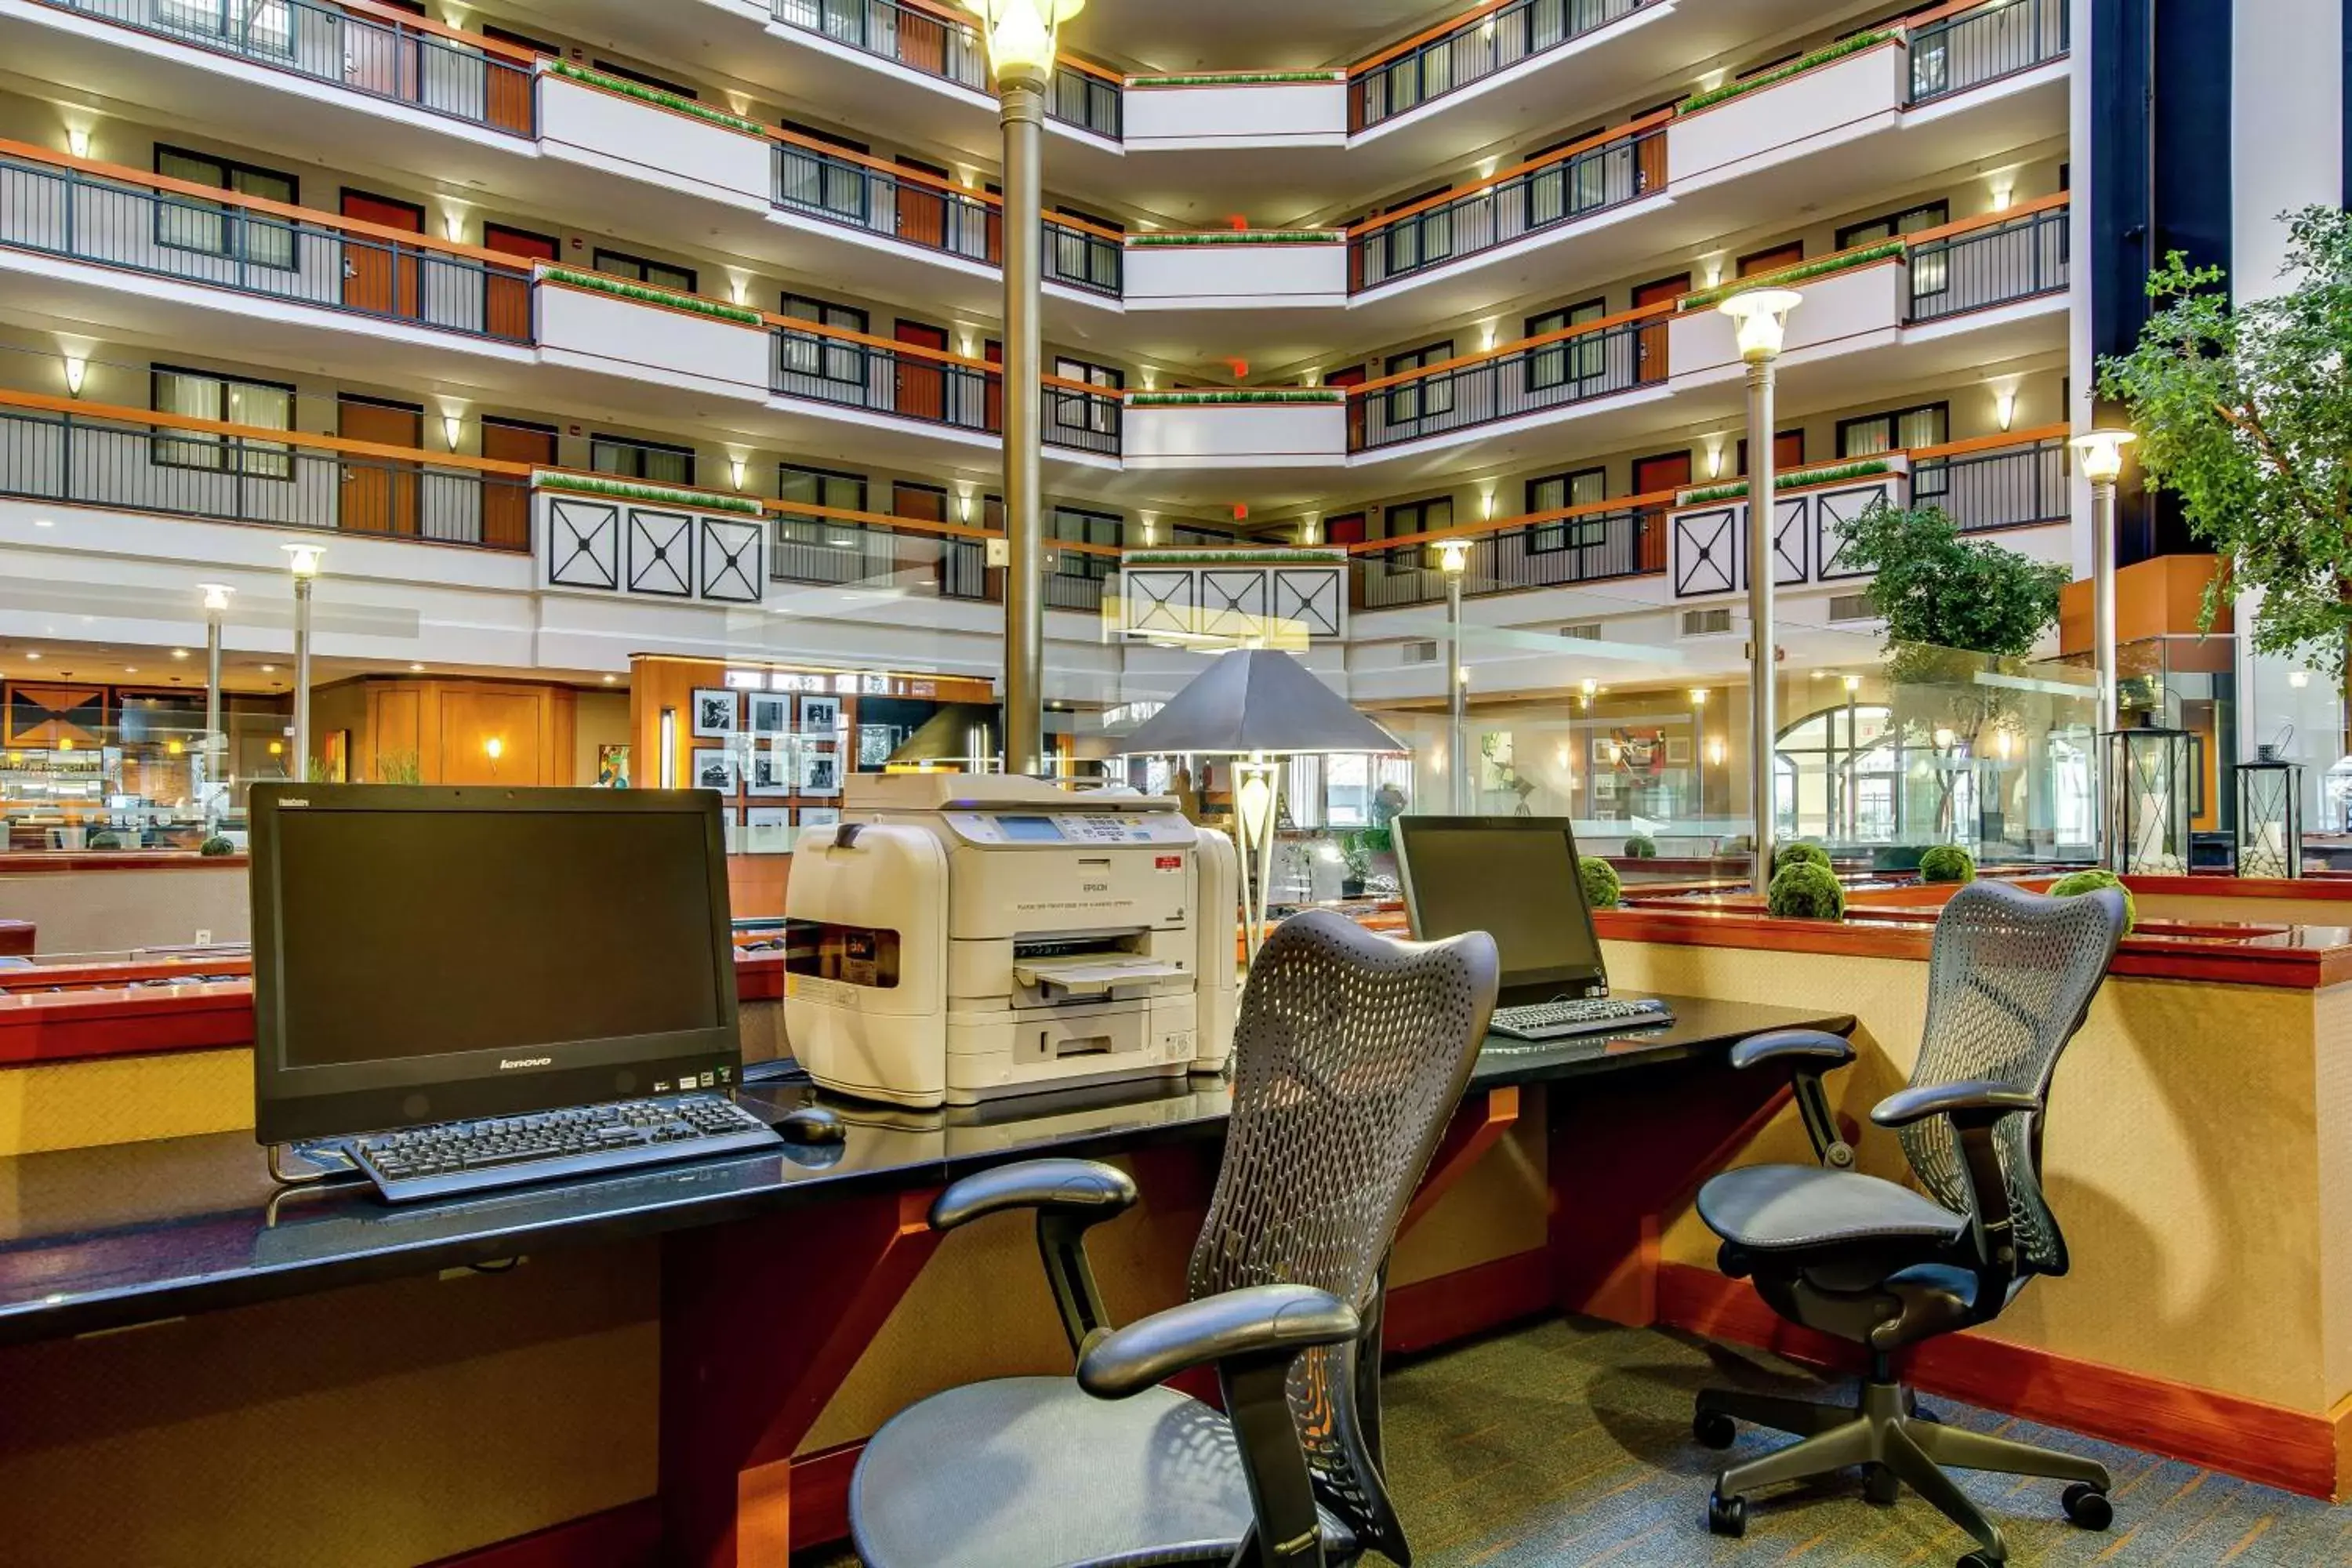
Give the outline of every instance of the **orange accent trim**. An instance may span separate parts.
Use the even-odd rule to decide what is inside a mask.
[[[594,278],[609,279],[635,290],[648,290],[673,295],[681,300],[695,300],[757,314],[753,308],[704,296],[558,261],[541,260],[534,265],[532,279],[535,286],[624,299],[629,304],[692,316],[700,321],[752,331],[763,331],[761,326],[710,315],[692,309],[689,305],[646,298],[635,293],[614,296],[593,286],[548,275],[544,268],[552,267]]]
[[[765,134],[772,141],[796,146],[832,159],[864,166],[887,174],[897,181],[930,186],[987,205],[1002,207],[1002,196],[969,187],[920,170],[905,167],[875,156],[826,143],[783,129],[769,128]]]
[[[1110,83],[1124,90],[1125,81],[1124,73],[1114,71],[1066,52],[1057,52],[1056,64]]]
[[[1459,31],[1511,4],[1514,0],[1486,0],[1484,4],[1460,16],[1436,25],[1348,68],[1347,74],[1349,79],[1368,73],[1426,43]]]
[[[2069,426],[2061,423],[2022,431],[2013,431],[1906,449],[1914,464],[1923,459],[1956,456],[2011,446],[2031,446],[2045,440],[2063,437],[2069,434]]]
[[[1675,118],[1675,110],[1661,110],[1618,127],[1611,128],[1480,180],[1438,193],[1402,208],[1363,220],[1347,230],[1351,238],[1459,199],[1605,144],[1645,133]]]
[[[1507,531],[1607,512],[1672,507],[1680,492],[1674,489],[1612,499],[1540,512],[1519,515],[1408,535],[1370,540],[1344,547],[1350,555],[1373,553],[1416,544]]]
[[[1898,237],[1909,247],[1985,227],[1990,227],[2068,205],[2071,192],[2061,191],[2000,210],[1991,211]]]
[[[265,441],[279,446],[300,447],[447,468],[463,468],[486,473],[527,478],[534,469],[529,465],[451,453],[436,453],[322,434],[261,427],[119,405],[100,405],[47,395],[0,389],[0,405],[173,429]]]
[[[1895,24],[1906,33],[1948,16],[1977,9],[1990,9],[2000,4],[2002,0],[1948,0],[1946,4],[1918,14],[1902,17]]]
[[[877,348],[915,358],[969,367],[1001,376],[1002,365],[925,347],[772,312],[760,311],[762,320],[771,325]]]
[[[1359,384],[1346,389],[1351,397],[1358,397],[1401,384],[1577,337],[1623,326],[1633,321],[1671,314],[1676,308],[1676,300],[1664,300],[1496,347],[1474,354],[1463,355],[1432,365]]]
[[[469,32],[433,19],[366,0],[335,0],[341,9],[394,24],[413,31],[427,33],[457,40],[487,55],[498,56],[520,64],[535,72],[538,57],[533,51]]]
[[[1124,244],[1128,237],[1124,232],[1068,216],[1048,212],[1041,215],[1044,221],[1060,227],[1090,234]]]

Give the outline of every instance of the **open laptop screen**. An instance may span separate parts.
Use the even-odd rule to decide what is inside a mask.
[[[1489,932],[1496,944],[1506,1000],[1525,1000],[1526,987],[1547,987],[1558,994],[1582,995],[1605,985],[1605,973],[1583,890],[1571,825],[1567,818],[1403,816],[1393,824],[1405,901],[1413,934],[1433,941],[1479,929]]]

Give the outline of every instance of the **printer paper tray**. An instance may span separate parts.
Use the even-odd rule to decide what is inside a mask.
[[[1012,970],[1018,983],[1039,989],[1055,988],[1076,995],[1109,995],[1115,988],[1182,977],[1187,973],[1180,963],[1139,957],[1097,955],[1016,960]]]

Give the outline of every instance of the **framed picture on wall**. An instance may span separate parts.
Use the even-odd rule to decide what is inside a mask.
[[[596,784],[598,787],[624,789],[631,786],[630,765],[631,745],[627,743],[600,743],[598,749]]]
[[[744,811],[741,841],[745,853],[787,853],[792,847],[794,836],[789,808],[781,806],[749,806]]]
[[[779,743],[756,750],[750,755],[747,793],[753,796],[785,796],[794,793],[796,768],[793,751]]]
[[[792,809],[784,806],[750,806],[745,809],[745,825],[751,828],[773,828],[790,826],[793,819]]]
[[[1692,759],[1692,742],[1688,737],[1670,737],[1665,740],[1665,762],[1668,766],[1688,766]]]
[[[771,737],[787,735],[792,730],[793,697],[783,693],[755,692],[749,695],[749,731],[754,737]]]
[[[836,733],[840,728],[842,716],[840,699],[836,696],[803,696],[799,699],[799,730],[801,733],[825,736]]]
[[[691,754],[690,787],[713,790],[726,795],[734,795],[740,792],[740,773],[737,757],[731,751],[723,748],[695,748]]]
[[[797,813],[797,825],[803,829],[837,825],[840,819],[840,811],[834,807],[801,807]]]
[[[730,689],[695,689],[692,692],[692,734],[701,737],[731,737],[739,732],[739,693]]]
[[[801,754],[800,794],[815,796],[835,796],[841,792],[840,756],[836,752],[808,751]]]

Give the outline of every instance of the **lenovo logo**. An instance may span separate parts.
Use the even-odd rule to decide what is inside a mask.
[[[552,1064],[552,1057],[543,1057],[523,1058],[501,1058],[499,1065],[500,1071],[545,1067]]]

